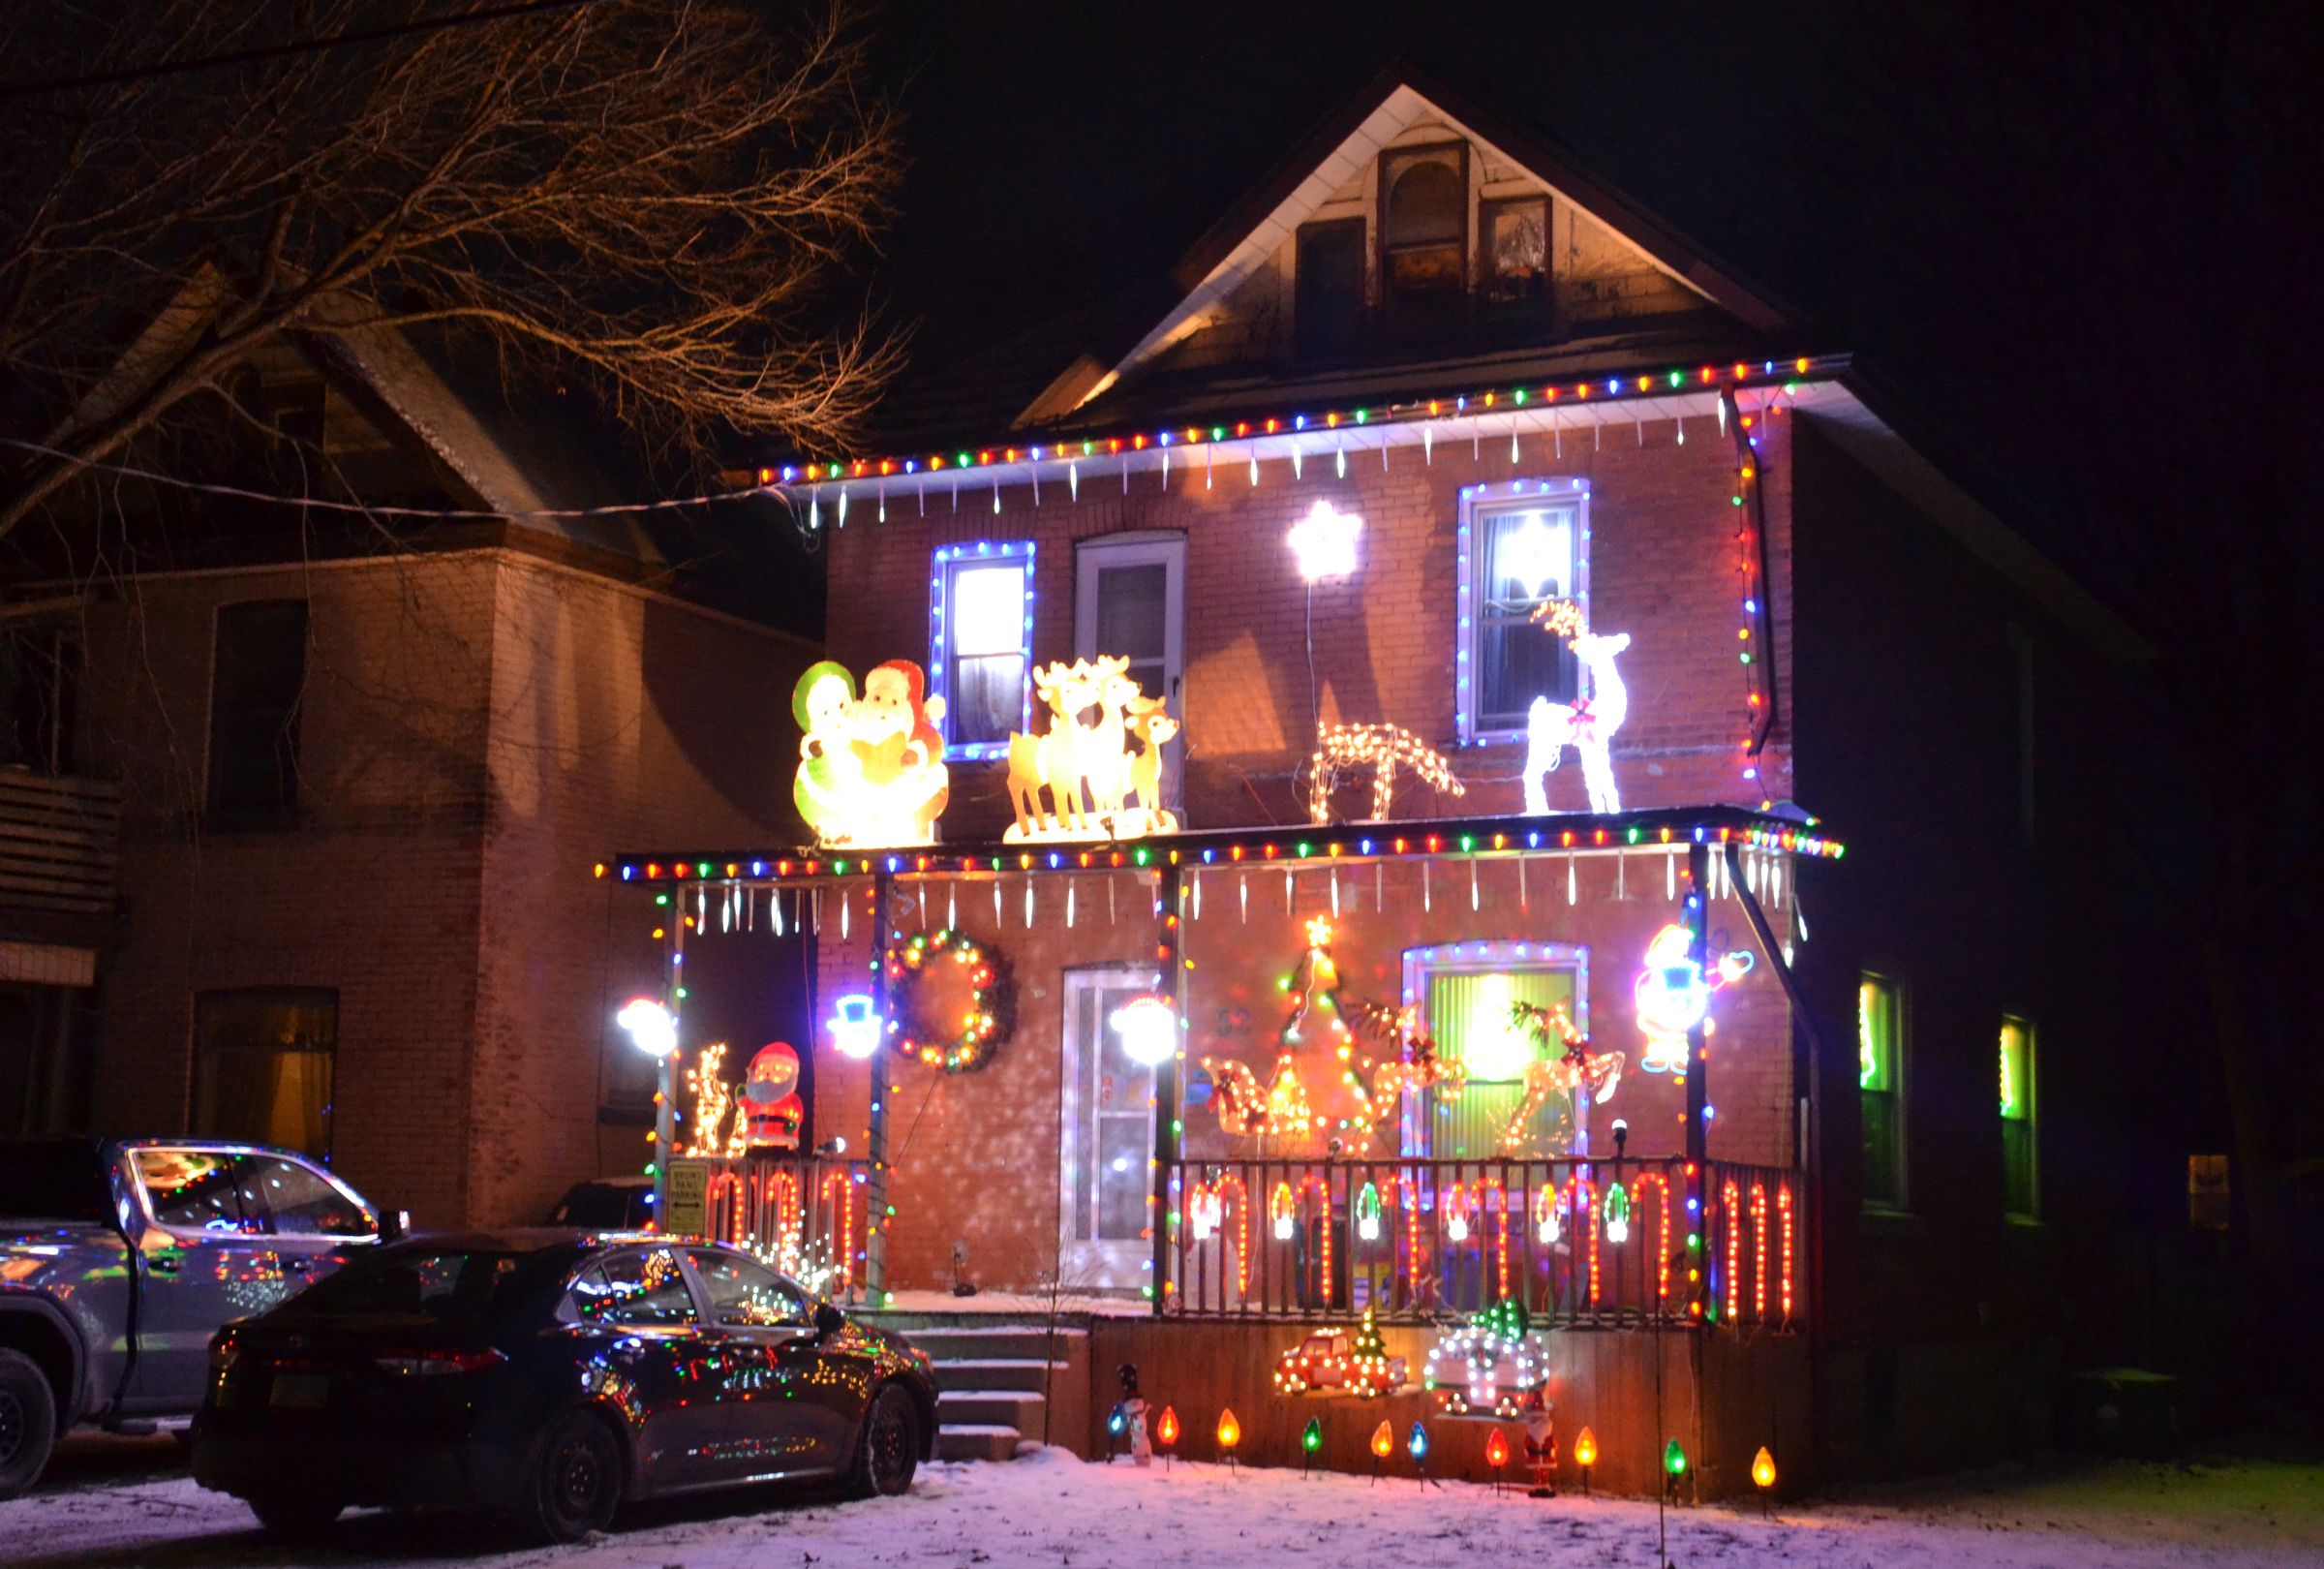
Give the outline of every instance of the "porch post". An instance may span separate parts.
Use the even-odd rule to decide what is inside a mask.
[[[1181,960],[1182,878],[1177,853],[1171,851],[1158,872],[1155,897],[1158,925],[1156,951],[1161,995],[1170,1000],[1174,1020],[1180,1022],[1175,1049],[1156,1071],[1154,1098],[1155,1118],[1151,1192],[1148,1211],[1151,1245],[1149,1292],[1155,1315],[1163,1314],[1174,1283],[1169,1273],[1172,1225],[1171,1186],[1180,1154],[1180,1091],[1185,1031],[1185,968]]]
[[[887,1288],[888,1141],[889,1059],[886,1023],[891,1017],[892,998],[884,955],[890,943],[890,905],[894,877],[884,867],[873,872],[874,906],[871,926],[872,992],[877,1017],[884,1023],[868,1061],[870,1076],[867,1138],[868,1179],[865,1205],[865,1287],[869,1306],[882,1306]]]
[[[1710,1183],[1707,1165],[1707,1087],[1706,1014],[1690,1028],[1686,1067],[1684,1146],[1686,1161],[1690,1236],[1700,1237],[1703,1246],[1691,1257],[1691,1316],[1696,1323],[1707,1321],[1712,1298],[1711,1277]],[[1700,974],[1708,971],[1707,931],[1710,850],[1699,839],[1689,847],[1689,883],[1684,903],[1689,957]]]
[[[654,1176],[654,1216],[657,1229],[667,1229],[670,1164],[675,1154],[678,1062],[683,1049],[675,1047],[657,1063],[656,1116],[652,1168]],[[670,915],[665,922],[664,1003],[676,1031],[682,1013],[685,989],[683,964],[688,916],[685,908],[686,885],[682,882],[672,884]]]

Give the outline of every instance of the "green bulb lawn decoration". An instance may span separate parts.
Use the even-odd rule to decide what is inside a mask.
[[[1667,1445],[1664,1455],[1664,1466],[1667,1475],[1674,1480],[1685,1474],[1688,1464],[1686,1454],[1677,1440],[1673,1437]]]
[[[1304,1450],[1311,1454],[1319,1450],[1322,1442],[1322,1431],[1319,1418],[1311,1418],[1304,1429],[1301,1439]]]

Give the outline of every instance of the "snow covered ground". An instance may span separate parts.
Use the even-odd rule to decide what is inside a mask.
[[[1447,1565],[1650,1569],[1655,1562],[1655,1509],[1648,1503],[1570,1497],[1542,1502],[1463,1483],[1424,1491],[1415,1482],[1180,1465],[1170,1471],[1086,1465],[1055,1451],[1002,1465],[936,1464],[904,1498],[851,1504],[748,1493],[635,1512],[611,1532],[566,1551],[524,1550],[472,1520],[347,1516],[328,1544],[290,1552],[258,1535],[238,1503],[196,1489],[162,1442],[80,1441],[37,1493],[0,1506],[0,1563],[70,1569],[126,1566],[462,1564],[487,1569],[554,1563],[560,1569],[847,1569],[859,1565],[1083,1569],[1225,1569],[1244,1565],[1424,1569]],[[1669,1515],[1669,1555],[1681,1569],[1911,1569],[1920,1565],[2101,1566],[2316,1565],[2324,1562],[2324,1467],[2247,1461],[2211,1466],[2081,1465],[2026,1475],[1996,1474],[1758,1517],[1758,1508],[1677,1510]]]

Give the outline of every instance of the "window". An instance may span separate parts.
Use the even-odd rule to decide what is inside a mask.
[[[275,1236],[373,1237],[378,1231],[360,1204],[328,1177],[302,1163],[276,1156],[254,1156],[244,1185],[246,1192],[255,1195]]]
[[[1548,267],[1548,199],[1540,197],[1482,203],[1480,228],[1484,258],[1480,292],[1487,307],[1519,311],[1531,308],[1538,311],[1547,296]]]
[[[1031,635],[1033,545],[1030,541],[988,542],[938,549],[932,578],[932,659],[934,694],[946,700],[943,727],[947,743],[967,757],[1004,755],[1010,732],[1029,728],[1029,660]]]
[[[1434,331],[1458,327],[1466,297],[1469,211],[1466,143],[1448,144],[1391,151],[1381,156],[1381,273],[1386,324],[1393,335],[1408,342]]]
[[[1553,600],[1574,600],[1587,616],[1587,489],[1581,480],[1517,481],[1509,486],[1479,487],[1463,498],[1458,546],[1459,569],[1456,706],[1464,741],[1521,735],[1535,696],[1570,704],[1581,695],[1579,663],[1564,640],[1534,623],[1535,611]]]
[[[1359,218],[1306,224],[1298,231],[1295,280],[1295,350],[1300,360],[1328,360],[1350,357],[1362,348],[1364,287],[1364,223]]]
[[[1999,1039],[1999,1106],[2002,1124],[2004,1211],[2010,1216],[2030,1219],[2038,1215],[2038,1183],[2035,1132],[2035,1031],[2029,1021],[2013,1016],[2003,1016]]]
[[[304,600],[253,602],[224,606],[218,614],[211,711],[207,802],[212,816],[232,826],[277,825],[290,820],[298,806],[299,702],[305,677],[308,613]]]
[[[134,1155],[138,1181],[146,1195],[148,1209],[160,1225],[176,1232],[260,1234],[264,1229],[263,1216],[244,1205],[244,1182],[251,1162],[248,1156],[213,1152],[163,1149],[138,1149]]]
[[[445,1325],[483,1324],[520,1302],[543,1281],[542,1255],[480,1249],[457,1249],[416,1253],[399,1249],[391,1252],[361,1254],[307,1289],[299,1298],[301,1316],[358,1319],[385,1315],[429,1318]]]
[[[585,1322],[628,1326],[692,1325],[696,1320],[693,1300],[675,1253],[666,1247],[647,1251],[618,1253],[581,1274],[571,1288],[569,1299],[577,1315]]]
[[[1512,1023],[1514,1004],[1564,1008],[1579,1029],[1586,1029],[1586,949],[1575,945],[1523,941],[1484,941],[1408,951],[1403,959],[1404,999],[1422,1001],[1426,1025],[1443,1058],[1466,1066],[1466,1082],[1455,1092],[1430,1090],[1404,1108],[1403,1153],[1415,1158],[1489,1159],[1502,1157],[1501,1135],[1524,1097],[1524,1075],[1543,1052],[1531,1035]],[[1560,1095],[1536,1112],[1524,1131],[1526,1152],[1561,1154],[1573,1150],[1578,1130],[1578,1101]]]
[[[211,991],[196,999],[197,1124],[201,1135],[290,1148],[323,1159],[328,1156],[337,1016],[337,992],[321,987]]]
[[[1178,534],[1147,534],[1083,542],[1076,554],[1076,654],[1080,659],[1107,655],[1127,658],[1129,674],[1146,696],[1166,700],[1173,718],[1182,721],[1185,538]],[[1176,765],[1164,769],[1165,787],[1176,785],[1181,777]],[[1175,763],[1181,748],[1174,739],[1166,752]]]
[[[713,1322],[725,1327],[794,1327],[812,1322],[806,1296],[796,1287],[754,1260],[719,1250],[700,1249],[688,1254],[709,1294]]]
[[[71,772],[74,765],[74,722],[80,665],[78,644],[62,630],[27,628],[10,631],[0,643],[0,767],[19,767],[37,775],[55,776]]]
[[[1863,1199],[1867,1209],[1902,1210],[1906,1202],[1905,1172],[1904,1077],[1901,997],[1897,984],[1886,978],[1867,972],[1859,980],[1859,1081],[1863,1149],[1862,1166]]]

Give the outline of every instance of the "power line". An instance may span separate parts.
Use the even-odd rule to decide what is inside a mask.
[[[334,47],[383,41],[407,36],[603,3],[599,0],[517,0],[511,3],[465,13],[188,59],[40,81],[0,83],[0,99],[44,95],[318,52]]]
[[[530,519],[566,519],[621,515],[678,509],[780,494],[774,486],[749,487],[684,497],[579,508],[514,510],[492,508],[435,508],[386,504],[376,505],[277,494],[238,486],[196,480],[132,466],[84,458],[33,442],[0,436],[0,445],[38,454],[84,469],[201,493],[280,506],[376,516],[393,516],[449,520]]]

